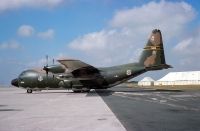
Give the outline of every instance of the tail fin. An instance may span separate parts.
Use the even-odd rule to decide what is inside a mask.
[[[157,29],[154,29],[151,34],[143,51],[139,61],[139,64],[143,66],[147,69],[150,70],[157,70],[171,68],[171,66],[166,64],[164,52],[164,50],[162,38],[161,31]]]

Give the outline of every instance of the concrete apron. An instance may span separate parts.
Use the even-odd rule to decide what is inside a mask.
[[[90,95],[83,93],[73,93],[70,91],[48,91],[36,92],[32,94],[26,94],[24,90],[16,88],[0,89],[0,130],[5,131],[81,131],[101,131],[105,130],[114,131],[124,131],[126,130],[113,113],[109,108],[104,102],[100,96],[93,91]]]

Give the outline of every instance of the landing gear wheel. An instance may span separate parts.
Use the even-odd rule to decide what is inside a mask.
[[[32,93],[32,89],[27,89],[27,93]]]

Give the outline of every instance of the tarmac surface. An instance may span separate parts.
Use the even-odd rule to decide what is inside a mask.
[[[0,88],[0,131],[101,131],[105,130],[114,131],[125,131],[125,128],[123,126],[108,107],[104,102],[101,97],[94,92],[89,95],[85,93],[73,93],[70,91],[59,91],[61,90],[53,91],[49,91],[35,92],[31,94],[27,94],[25,90],[17,88]]]
[[[186,91],[178,90],[170,90],[147,88],[132,88],[120,87],[116,87],[108,90],[102,90],[96,91],[103,99],[127,130],[128,131],[200,131],[200,90],[184,90]]]
[[[0,88],[0,131],[81,131],[101,131],[105,130],[110,131],[165,131],[195,131],[200,130],[200,90],[188,90],[184,91],[180,90],[170,90],[147,88],[130,88],[123,86],[117,86],[119,87],[114,87],[107,90],[93,90],[89,93],[73,93],[70,91],[60,91],[60,90],[36,92],[32,94],[27,94],[25,90],[17,88]]]

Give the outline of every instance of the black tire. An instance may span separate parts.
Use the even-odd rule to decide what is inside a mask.
[[[32,89],[27,89],[27,93],[32,93]]]

